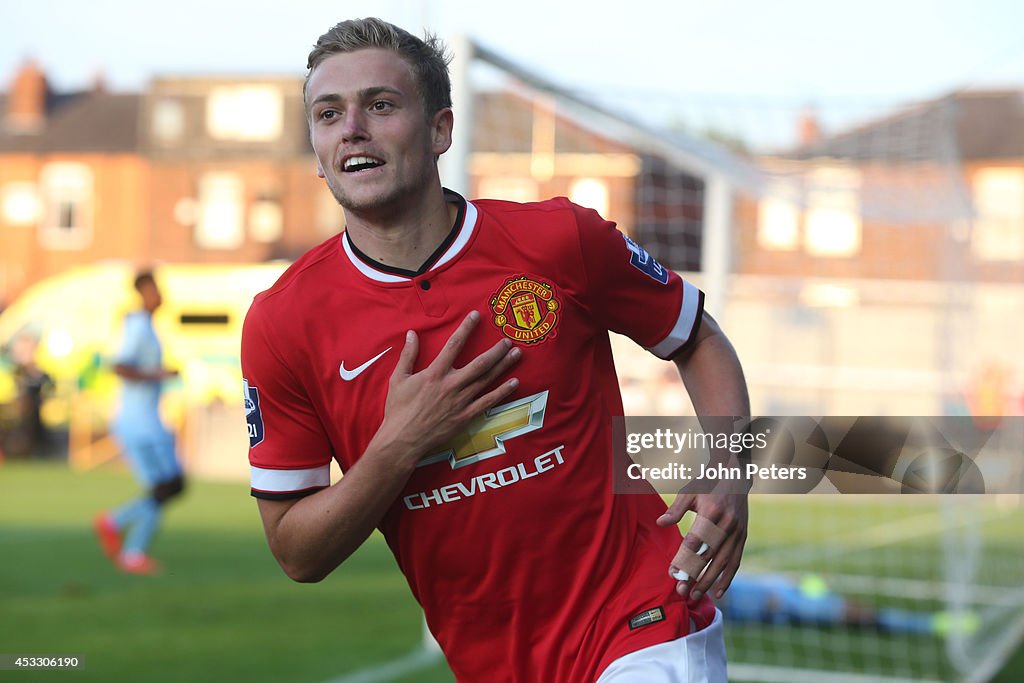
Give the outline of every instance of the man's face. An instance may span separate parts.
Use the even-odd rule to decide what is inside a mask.
[[[411,67],[393,51],[378,49],[365,49],[328,57],[313,70],[307,85],[312,145],[318,160],[318,174],[324,178],[338,202],[347,210],[355,213],[392,212],[402,210],[401,200],[429,188],[437,174],[435,158],[451,145],[451,110],[445,108],[429,118],[425,115]]]
[[[148,280],[140,283],[138,290],[142,300],[143,308],[151,313],[155,311],[162,303],[162,297],[159,289],[155,282]]]

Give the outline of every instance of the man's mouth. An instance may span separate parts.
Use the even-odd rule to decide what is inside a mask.
[[[354,156],[345,160],[343,166],[343,171],[347,173],[357,172],[378,167],[384,165],[384,161],[368,156]]]

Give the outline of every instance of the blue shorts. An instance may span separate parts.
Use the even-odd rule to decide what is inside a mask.
[[[158,422],[133,422],[125,421],[115,426],[114,433],[120,443],[138,481],[149,488],[182,476],[182,469],[177,457],[174,435]]]

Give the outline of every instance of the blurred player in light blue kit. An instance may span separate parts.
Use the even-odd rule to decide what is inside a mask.
[[[126,316],[122,345],[115,362],[115,372],[122,380],[121,406],[112,428],[119,441],[137,479],[147,490],[142,496],[96,518],[94,526],[104,551],[122,571],[138,574],[157,574],[160,570],[159,564],[148,555],[147,550],[159,526],[163,505],[184,490],[183,472],[176,453],[174,436],[160,419],[159,406],[163,381],[179,374],[163,366],[162,347],[153,327],[152,316],[163,301],[152,272],[142,271],[136,275],[134,285],[142,299],[142,308]]]
[[[831,590],[820,576],[808,573],[797,580],[781,574],[753,574],[741,572],[735,576],[727,595],[715,602],[728,622],[825,627],[844,626],[876,629],[882,632],[943,636],[952,630],[970,633],[977,629],[977,616],[970,613],[957,616],[944,612],[922,612],[891,608],[875,608],[846,598]]]

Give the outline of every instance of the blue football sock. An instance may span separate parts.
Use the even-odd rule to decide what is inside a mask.
[[[126,515],[130,521],[122,549],[123,554],[144,553],[147,549],[158,527],[161,513],[159,504],[151,498],[146,497],[127,506]],[[119,520],[115,512],[115,522],[121,527]]]

